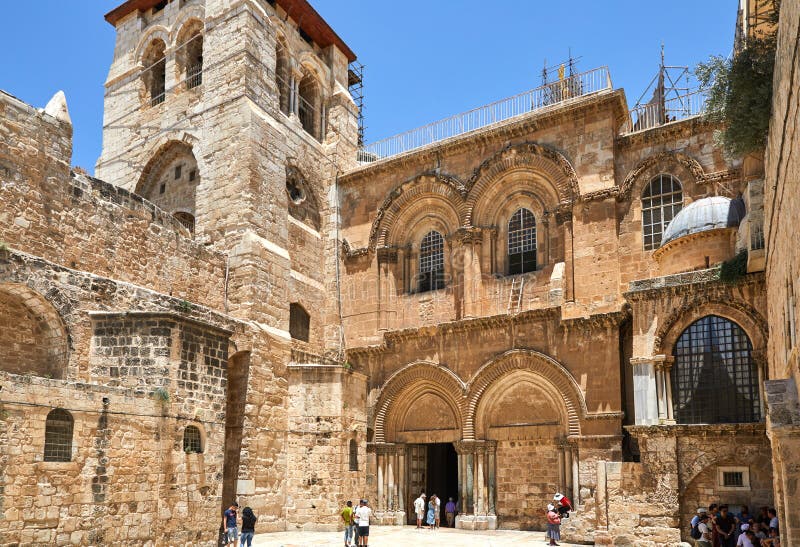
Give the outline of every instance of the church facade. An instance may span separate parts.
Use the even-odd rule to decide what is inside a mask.
[[[0,419],[0,535],[10,544],[214,544],[221,510],[235,500],[259,514],[257,532],[307,528],[336,531],[338,509],[347,499],[368,498],[381,525],[413,523],[413,501],[422,491],[458,501],[458,528],[543,530],[544,508],[557,491],[568,495],[576,509],[562,528],[568,541],[669,546],[686,539],[694,509],[719,501],[752,509],[776,504],[791,525],[792,471],[775,456],[776,435],[767,431],[773,403],[790,382],[776,383],[764,224],[765,169],[759,158],[726,158],[714,143],[715,126],[696,115],[637,125],[606,67],[564,78],[531,96],[517,115],[390,153],[360,147],[356,106],[350,94],[355,54],[305,0],[129,0],[105,16],[118,33],[105,93],[102,153],[93,177],[70,167],[72,128],[65,98],[59,94],[42,111],[0,93],[1,128],[9,145],[0,148]],[[793,434],[784,427],[780,442],[787,451]]]

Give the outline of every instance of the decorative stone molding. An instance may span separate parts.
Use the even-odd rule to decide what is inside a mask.
[[[677,164],[687,169],[692,176],[695,182],[704,178],[704,172],[702,166],[696,160],[685,154],[678,152],[663,152],[647,158],[643,161],[627,175],[623,182],[619,187],[617,198],[618,201],[627,201],[631,196],[632,190],[636,183],[648,173],[652,168],[667,164]]]
[[[397,263],[398,259],[398,248],[394,247],[379,247],[377,250],[377,259],[379,264],[393,264]]]

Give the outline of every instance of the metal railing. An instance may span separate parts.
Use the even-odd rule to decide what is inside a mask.
[[[154,88],[151,92],[150,107],[155,106],[164,102],[166,93],[164,87],[157,87],[159,88]]]
[[[665,100],[663,104],[655,103],[650,103],[638,106],[630,111],[629,119],[623,129],[622,133],[630,133],[645,130],[676,121],[703,114],[707,93],[703,90],[696,90],[681,96]]]
[[[604,66],[582,73],[573,75],[502,100],[459,114],[429,124],[367,145],[359,152],[359,157],[371,161],[396,155],[449,138],[456,136],[572,99],[613,88],[608,67]]]

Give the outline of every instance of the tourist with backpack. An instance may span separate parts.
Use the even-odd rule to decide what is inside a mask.
[[[700,516],[697,526],[692,528],[692,538],[695,539],[695,543],[696,547],[712,547],[712,533],[709,527],[709,516],[705,513]]]

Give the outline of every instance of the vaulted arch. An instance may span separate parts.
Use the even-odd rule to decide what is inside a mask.
[[[467,184],[468,192],[467,200],[469,213],[466,225],[475,225],[474,215],[481,215],[480,211],[482,203],[490,203],[497,199],[498,195],[508,191],[498,182],[509,178],[521,189],[536,188],[543,199],[554,207],[560,204],[571,204],[579,197],[580,193],[577,175],[570,162],[561,153],[537,143],[527,142],[520,144],[507,146],[483,162],[475,171]]]
[[[666,173],[675,176],[683,182],[697,183],[704,178],[705,172],[697,160],[685,154],[678,152],[664,152],[648,157],[638,164],[626,177],[620,186],[617,196],[618,201],[624,201],[630,198],[632,194],[639,195],[643,187],[657,175],[661,173]],[[634,188],[638,188],[637,192],[633,192]]]
[[[429,362],[422,361],[410,364],[397,371],[386,381],[377,398],[374,419],[374,442],[385,442],[396,437],[398,427],[403,425],[414,402],[421,397],[426,396],[438,398],[451,411],[457,430],[462,431],[465,406],[464,391],[464,384],[455,373],[445,367]]]
[[[574,378],[560,363],[545,354],[532,350],[517,349],[506,352],[489,361],[480,368],[467,386],[467,404],[464,428],[464,439],[475,439],[478,409],[488,389],[508,375],[520,371],[524,371],[536,377],[540,386],[552,397],[560,401],[565,410],[567,426],[566,431],[569,435],[580,435],[580,421],[587,411],[584,395]]]

